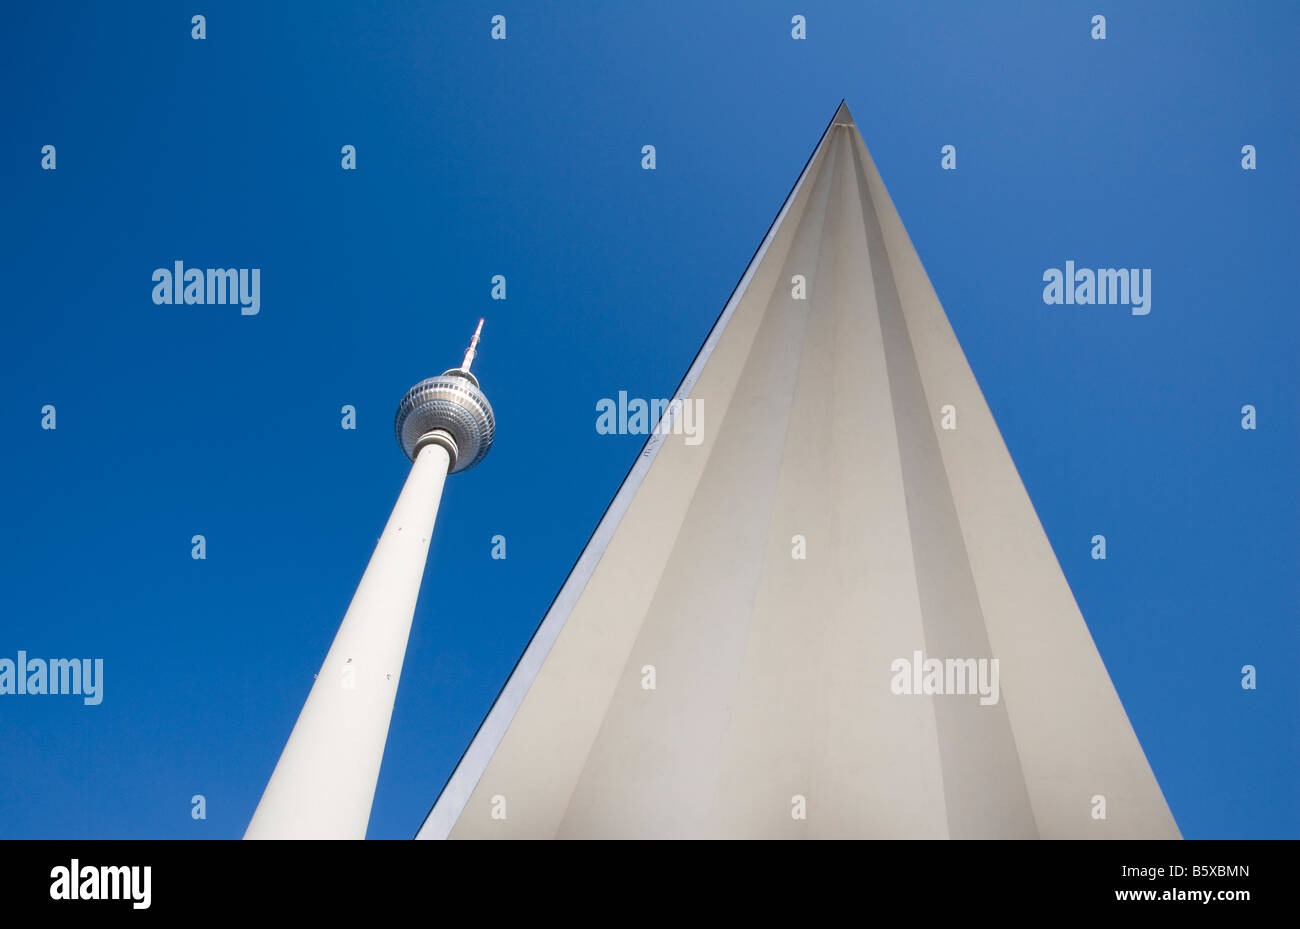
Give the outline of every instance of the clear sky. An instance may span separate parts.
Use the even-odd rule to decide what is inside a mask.
[[[75,696],[0,695],[0,837],[237,837],[242,835],[409,468],[392,435],[393,410],[411,383],[456,364],[478,317],[488,317],[475,369],[497,412],[498,441],[481,466],[448,482],[413,628],[371,821],[370,837],[413,836],[641,446],[641,437],[597,434],[595,402],[605,396],[670,396],[842,97],[846,98],[983,390],[1176,819],[1187,837],[1300,837],[1297,565],[1300,329],[1291,278],[1300,201],[1300,6],[1278,3],[725,3],[10,4],[0,38],[0,438],[0,656],[103,658],[103,703],[87,707]],[[1152,309],[1044,305],[1042,273],[1065,264],[1152,268]],[[261,268],[261,312],[245,317],[236,306],[154,305],[152,272],[180,260],[190,267]],[[489,38],[492,14],[507,16],[507,40]],[[939,169],[944,144],[957,146],[957,171]],[[1107,535],[1108,559],[1089,557],[1093,534]],[[1107,39],[1092,41],[1090,18],[1107,14]],[[494,274],[507,276],[507,300],[489,299]],[[356,145],[357,171],[342,171],[340,148]],[[657,170],[641,170],[642,145],[657,146]],[[207,39],[191,39],[191,14],[206,15]],[[807,16],[807,40],[790,38],[793,14]],[[56,146],[56,170],[41,170],[41,146]],[[355,405],[358,429],[341,429],[342,405]],[[1240,428],[1244,404],[1257,407],[1258,429]],[[1241,170],[1245,144],[1257,147],[1258,170]],[[1257,666],[1258,689],[1242,690],[1244,664]],[[206,536],[207,559],[191,558],[192,535]],[[507,537],[507,559],[489,557],[495,534]],[[57,429],[40,428],[44,405],[55,405]],[[206,820],[191,818],[192,796],[206,797]]]

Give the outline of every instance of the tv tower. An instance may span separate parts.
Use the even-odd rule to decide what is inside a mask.
[[[332,839],[364,839],[429,545],[446,476],[469,469],[483,459],[494,441],[494,413],[471,369],[484,322],[481,318],[460,366],[415,384],[400,402],[395,419],[396,438],[413,465],[349,607],[247,829],[245,839],[311,838]]]

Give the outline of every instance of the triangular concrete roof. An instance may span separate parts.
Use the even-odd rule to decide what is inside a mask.
[[[702,442],[675,435],[651,437],[426,821],[419,837],[898,837],[1179,837],[1172,818],[961,348],[848,110],[842,103],[675,396],[702,405]],[[918,654],[986,671],[986,694],[903,694],[925,667],[910,668]],[[943,428],[949,405],[957,428]]]

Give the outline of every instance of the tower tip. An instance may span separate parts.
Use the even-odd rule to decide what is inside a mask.
[[[466,352],[460,368],[468,372],[473,360],[476,355],[476,349],[481,337],[481,332],[486,318],[480,318],[477,327]]]

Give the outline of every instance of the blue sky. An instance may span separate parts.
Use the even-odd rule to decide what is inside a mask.
[[[247,824],[409,467],[392,437],[392,414],[408,385],[457,363],[478,316],[489,318],[475,368],[497,412],[498,440],[479,468],[449,480],[415,621],[368,834],[393,839],[413,835],[640,448],[640,437],[596,434],[596,399],[671,395],[841,98],[846,98],[975,372],[1177,821],[1187,837],[1298,837],[1298,444],[1294,224],[1300,212],[1299,9],[1292,3],[884,3],[798,3],[777,4],[393,3],[28,4],[8,9],[3,36],[0,370],[0,656],[103,657],[104,703],[88,708],[75,697],[0,696],[0,837],[239,837]],[[1082,266],[1152,268],[1152,314],[1135,318],[1124,307],[1044,305],[1042,272],[1072,259]],[[191,266],[261,268],[261,311],[153,304],[151,274],[178,259]],[[507,41],[489,39],[491,14],[507,15]],[[958,170],[939,170],[941,145],[957,146]],[[491,275],[507,275],[507,301],[490,300]],[[1095,12],[1107,14],[1107,40],[1088,38]],[[789,38],[793,13],[807,16],[808,40]],[[358,171],[340,170],[342,145],[356,145]],[[657,146],[657,171],[641,171],[641,145]],[[1241,170],[1242,145],[1257,146],[1259,170]],[[341,405],[357,407],[358,430],[340,429]],[[1241,665],[1258,667],[1258,690],[1241,689]],[[192,13],[207,16],[207,39],[190,39]],[[1240,429],[1242,405],[1258,408],[1258,430]],[[1107,561],[1088,556],[1096,532],[1108,538]],[[44,144],[57,146],[57,170],[39,169]],[[208,559],[189,557],[193,534],[206,535]],[[57,430],[39,428],[44,404],[57,406]],[[508,558],[489,558],[493,535],[507,536]],[[207,797],[207,820],[190,818],[192,795]]]

